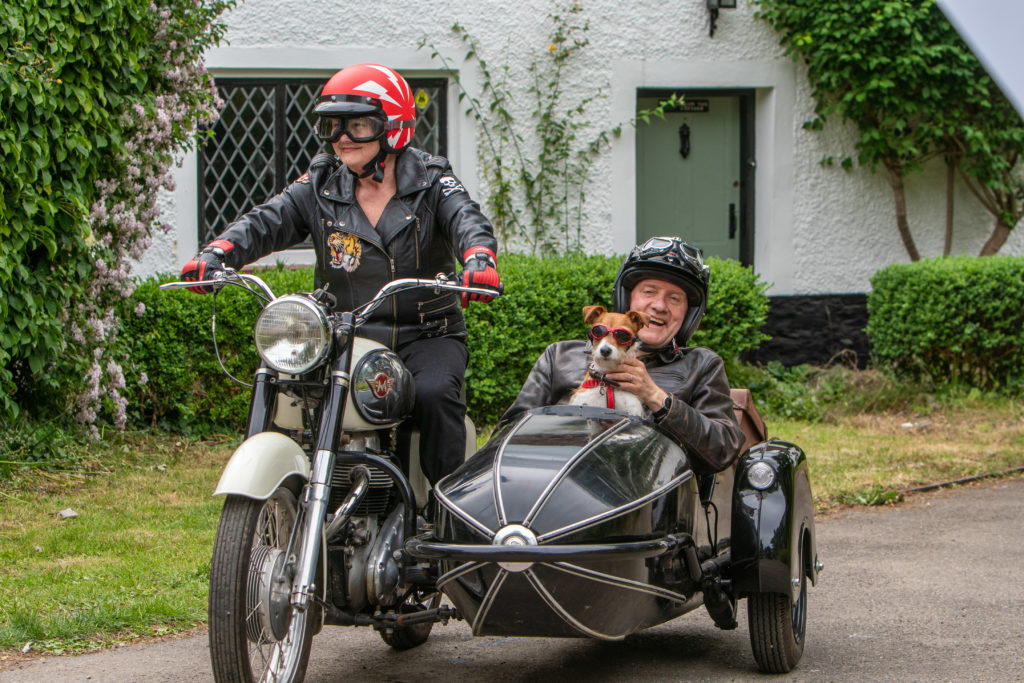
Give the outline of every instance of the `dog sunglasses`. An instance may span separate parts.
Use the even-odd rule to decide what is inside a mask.
[[[589,331],[589,335],[593,341],[598,341],[611,334],[616,344],[626,347],[632,345],[634,338],[634,334],[625,328],[617,328],[611,329],[602,324],[598,324],[591,327]]]

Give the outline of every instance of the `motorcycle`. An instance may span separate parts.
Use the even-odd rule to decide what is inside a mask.
[[[736,628],[737,599],[746,598],[754,658],[763,672],[788,672],[800,660],[806,629],[807,581],[815,582],[819,571],[806,457],[798,446],[774,439],[753,445],[729,470],[713,475],[694,474],[684,449],[654,423],[601,407],[557,406],[535,409],[500,427],[475,455],[475,428],[467,417],[466,462],[429,491],[413,451],[407,469],[399,462],[397,428],[412,410],[412,376],[391,349],[356,334],[360,325],[388,298],[417,289],[495,295],[493,291],[462,286],[440,273],[435,279],[399,279],[386,284],[373,299],[352,311],[335,313],[326,290],[277,297],[258,276],[228,270],[217,280],[165,283],[163,289],[239,286],[264,303],[253,328],[260,365],[254,375],[245,439],[227,463],[214,494],[225,498],[212,554],[209,599],[209,638],[214,677],[219,681],[302,681],[314,636],[324,625],[371,626],[391,648],[403,650],[425,643],[434,624],[465,618],[476,635],[515,635],[619,639],[704,605],[719,628]]]

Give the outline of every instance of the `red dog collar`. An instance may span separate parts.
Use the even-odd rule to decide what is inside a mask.
[[[580,388],[583,389],[587,389],[601,387],[606,395],[607,401],[607,407],[610,409],[614,409],[614,394],[612,386],[605,382],[601,382],[589,376],[582,384]]]

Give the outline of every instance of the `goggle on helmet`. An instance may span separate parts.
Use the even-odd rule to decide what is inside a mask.
[[[404,78],[395,71],[385,66],[367,63],[350,66],[339,71],[326,82],[313,113],[318,117],[317,134],[323,140],[330,142],[337,141],[346,130],[353,141],[365,142],[381,138],[383,151],[390,153],[398,153],[412,142],[416,121],[416,108],[412,91]]]

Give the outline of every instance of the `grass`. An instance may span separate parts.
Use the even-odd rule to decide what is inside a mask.
[[[0,483],[0,663],[31,642],[31,649],[57,653],[82,651],[140,638],[186,631],[205,624],[210,553],[221,502],[210,495],[234,445],[228,438],[218,444],[182,441],[149,433],[110,437],[105,445],[74,449],[65,470],[28,460],[7,467],[7,480]],[[799,444],[809,456],[813,489],[819,511],[842,505],[893,502],[901,489],[1024,466],[1024,405],[1018,400],[971,395],[910,403],[889,402],[883,412],[860,413],[823,408],[812,421],[766,413],[770,435]],[[57,512],[71,507],[79,516],[60,520]]]
[[[848,416],[828,423],[812,423],[790,420],[780,420],[769,423],[769,435],[799,444],[809,457],[812,486],[819,509],[848,503],[874,504],[892,501],[900,491],[924,485],[1007,470],[1024,465],[1024,406],[1009,401],[1002,404],[936,409],[927,414],[886,414]]]
[[[79,473],[50,473],[34,467],[0,489],[0,627],[0,649],[21,648],[31,640],[34,648],[57,653],[95,648],[105,644],[188,629],[204,623],[210,552],[221,502],[210,494],[231,451],[229,445],[211,446],[164,439],[143,438],[113,466],[108,453],[89,463],[89,469]],[[62,520],[57,513],[70,507],[78,516]]]

